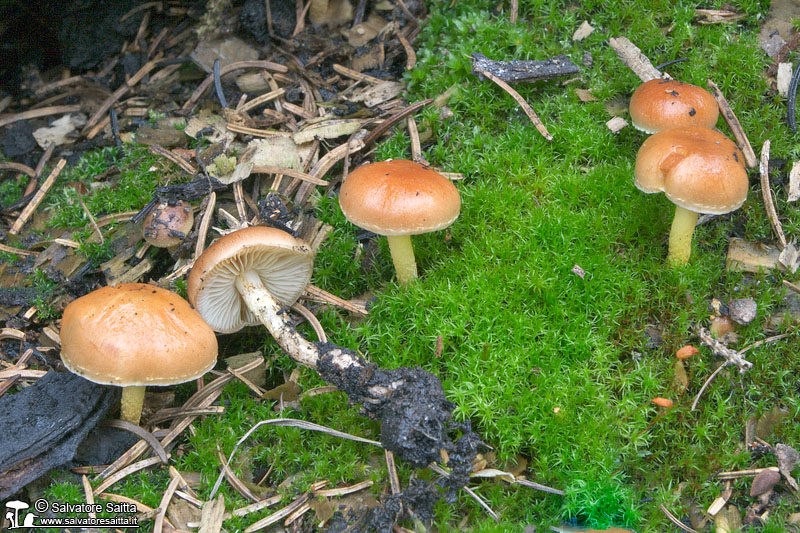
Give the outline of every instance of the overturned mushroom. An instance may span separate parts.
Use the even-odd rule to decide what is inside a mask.
[[[188,279],[188,298],[215,331],[233,332],[247,325],[262,323],[288,355],[302,365],[315,368],[324,380],[346,393],[351,402],[360,403],[368,416],[381,421],[381,440],[384,446],[415,466],[421,467],[440,459],[441,450],[463,445],[473,451],[478,441],[474,433],[464,428],[462,437],[454,444],[446,435],[451,425],[450,418],[454,405],[445,398],[440,380],[435,376],[418,368],[381,369],[366,361],[353,351],[328,342],[310,342],[297,332],[290,322],[283,308],[295,301],[309,280],[312,268],[313,254],[305,244],[285,232],[272,228],[255,226],[229,233],[214,243],[197,259]],[[465,452],[461,473],[452,483],[466,483],[472,456]]]

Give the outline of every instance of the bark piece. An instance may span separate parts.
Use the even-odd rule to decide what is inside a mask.
[[[479,53],[473,53],[473,74],[481,78],[481,71],[485,71],[508,83],[532,82],[576,75],[580,73],[579,68],[575,65],[563,54],[550,59],[541,61],[535,60],[494,61]]]

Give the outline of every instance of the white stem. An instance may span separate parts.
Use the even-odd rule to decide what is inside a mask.
[[[313,344],[301,336],[289,323],[279,304],[264,285],[257,273],[250,271],[245,271],[236,278],[236,288],[246,303],[248,307],[268,330],[283,349],[288,354],[299,363],[312,368],[316,368],[319,352]]]

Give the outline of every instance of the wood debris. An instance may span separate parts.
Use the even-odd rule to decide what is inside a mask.
[[[625,37],[613,37],[609,39],[609,46],[614,50],[621,61],[629,68],[644,82],[659,78],[663,78],[664,74],[654,67],[648,58],[630,40]]]

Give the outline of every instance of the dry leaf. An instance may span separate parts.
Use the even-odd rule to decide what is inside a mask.
[[[385,81],[380,83],[366,87],[366,88],[350,97],[346,99],[351,102],[363,102],[365,106],[370,107],[374,106],[389,100],[399,95],[404,90],[404,84],[393,81]]]
[[[598,99],[592,94],[590,90],[576,88],[574,90],[579,99],[583,102],[598,101]]]
[[[579,28],[575,31],[572,37],[572,41],[580,41],[584,39],[590,35],[594,31],[594,27],[592,27],[587,21],[583,21]]]
[[[363,121],[355,119],[343,119],[339,120],[327,120],[306,127],[292,135],[292,138],[297,145],[312,142],[315,138],[324,139],[331,139],[343,136],[351,135],[360,129]]]

